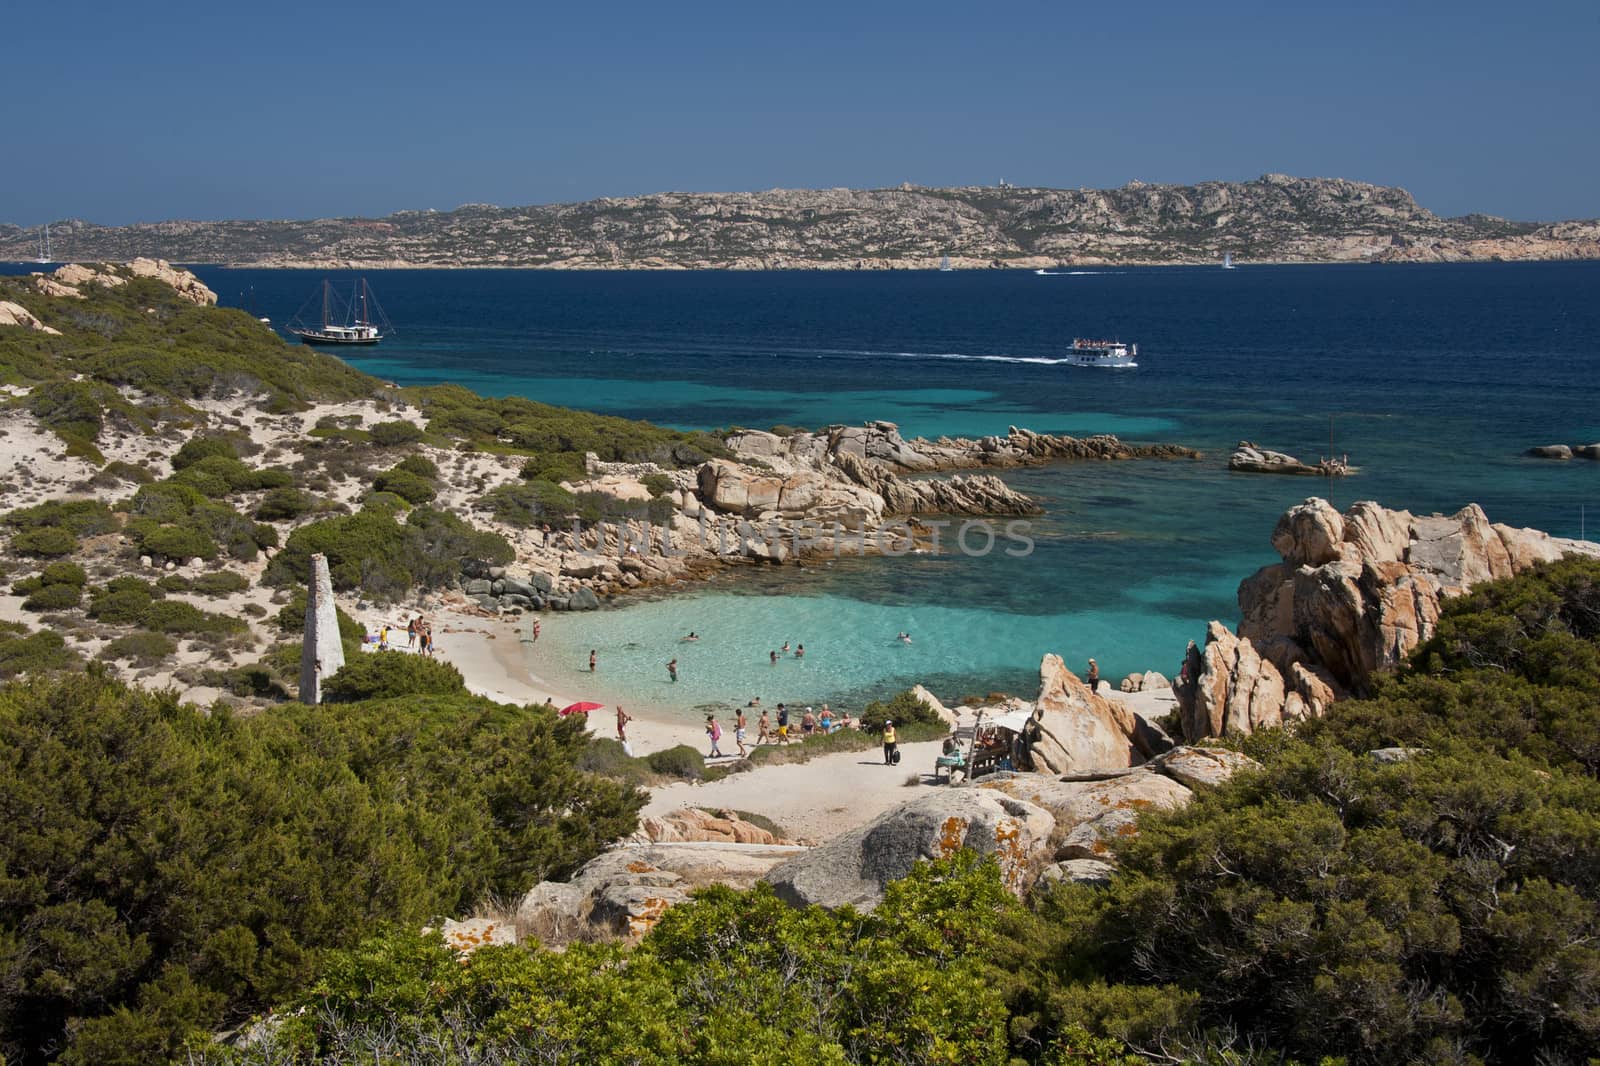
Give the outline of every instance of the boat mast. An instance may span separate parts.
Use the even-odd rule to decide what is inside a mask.
[[[361,293],[361,318],[358,324],[365,327],[369,323],[367,308],[367,285],[364,278],[360,281]]]
[[[331,283],[325,278],[323,287],[322,327],[325,332],[329,324],[329,307],[331,287]]]

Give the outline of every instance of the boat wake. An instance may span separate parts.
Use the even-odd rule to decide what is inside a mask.
[[[1042,269],[1037,269],[1033,272],[1039,276],[1085,276],[1120,275],[1126,272],[1118,271],[1079,270],[1067,271],[1050,271]]]
[[[958,353],[922,353],[902,352],[894,354],[897,358],[916,359],[934,359],[964,361],[974,361],[1047,365],[1057,365],[1071,362],[1065,358],[1009,356],[1005,355],[974,355]]]

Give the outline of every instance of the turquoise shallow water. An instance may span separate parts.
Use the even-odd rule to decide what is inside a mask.
[[[1208,451],[1204,463],[1069,464],[1006,475],[1046,504],[1030,558],[851,560],[809,570],[748,570],[688,593],[592,614],[548,617],[534,664],[552,680],[580,685],[589,647],[601,653],[595,694],[690,708],[704,702],[855,700],[921,679],[945,694],[1031,689],[1042,652],[1060,651],[1076,669],[1094,654],[1108,676],[1153,667],[1169,674],[1210,617],[1234,621],[1237,582],[1274,557],[1267,538],[1282,509],[1315,492],[1342,506],[1364,497],[1426,513],[1479,501],[1493,519],[1577,536],[1585,515],[1600,516],[1600,463],[1546,463],[1519,457],[1533,443],[1600,441],[1600,263],[1137,270],[1044,278],[1025,272],[787,273],[394,271],[368,274],[400,332],[352,363],[402,384],[452,381],[489,394],[513,394],[683,427],[805,425],[889,418],[911,435],[1003,433],[1008,426],[1187,443]],[[1363,474],[1339,483],[1228,474],[1222,461],[1241,437],[1313,459],[1328,451],[1331,417],[1335,452],[1348,453]],[[322,277],[315,272],[201,270],[226,303],[249,302],[282,324]],[[1116,335],[1141,345],[1137,371],[1080,371],[1057,363],[1072,335]],[[765,653],[787,640],[806,643],[808,658],[770,666]],[[664,663],[677,655],[682,681],[668,683]],[[676,643],[690,627],[707,636],[695,647]],[[893,642],[902,628],[916,636],[909,649]]]

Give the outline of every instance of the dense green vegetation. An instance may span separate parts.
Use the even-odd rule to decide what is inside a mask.
[[[289,1061],[347,1062],[343,1050],[384,1045],[391,1062],[705,1063],[752,1064],[934,1063],[952,1066],[1002,1066],[1007,1060],[1005,1003],[985,972],[1002,914],[1018,909],[993,870],[966,855],[924,867],[890,888],[887,900],[873,913],[790,909],[765,886],[744,894],[714,887],[666,916],[637,949],[575,944],[563,952],[486,949],[464,967],[439,942],[403,932],[336,956],[309,998],[315,1009],[290,1020],[264,1045],[216,1060],[241,1064]],[[1120,1064],[1119,1054],[1056,1060]]]
[[[378,599],[398,599],[416,587],[439,588],[458,575],[465,560],[501,565],[514,560],[514,550],[501,535],[479,531],[450,513],[419,506],[409,512],[401,522],[389,509],[369,503],[359,513],[313,522],[295,530],[268,566],[263,580],[274,585],[303,584],[310,573],[310,556],[320,552],[327,556],[334,588],[341,590],[359,589]]]
[[[330,948],[349,946],[385,922],[411,928],[574,867],[633,824],[642,796],[573,767],[586,741],[579,724],[465,695],[416,696],[315,709],[289,705],[247,720],[178,704],[172,695],[131,690],[95,675],[0,687],[0,1016],[0,1051],[11,1064],[37,1062],[56,1053],[66,1063],[157,1063],[176,1053],[183,1042],[303,988]]]

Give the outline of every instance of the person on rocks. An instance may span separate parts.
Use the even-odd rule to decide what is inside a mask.
[[[777,707],[777,735],[779,744],[785,744],[789,743],[788,732],[788,712],[784,703],[779,703]]]
[[[739,757],[744,758],[748,754],[746,746],[747,724],[746,716],[742,708],[736,712],[736,721],[735,738]]]
[[[708,715],[706,733],[710,741],[710,750],[707,758],[718,758],[724,756],[720,749],[720,741],[722,734],[722,730],[714,715]]]
[[[802,717],[801,726],[802,735],[809,735],[813,733],[817,730],[817,720],[811,707],[807,707]]]
[[[593,673],[596,672],[597,660],[597,651],[592,649],[589,654],[588,664],[589,672]]]
[[[673,658],[666,666],[671,682],[678,682],[678,677],[677,660]]]
[[[827,704],[824,704],[821,712],[818,717],[818,723],[821,730],[825,735],[833,731],[834,723],[833,713]]]
[[[893,765],[897,754],[897,735],[892,720],[886,720],[883,735],[884,761],[886,765]]]
[[[1085,680],[1091,690],[1091,694],[1097,694],[1098,686],[1100,682],[1100,677],[1098,665],[1095,659],[1091,658],[1088,661],[1088,667]]]

